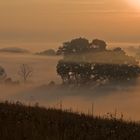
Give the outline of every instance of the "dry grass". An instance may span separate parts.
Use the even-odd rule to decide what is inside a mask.
[[[140,124],[133,122],[128,122],[124,121],[121,119],[117,119],[114,117],[108,118],[104,118],[88,116],[84,114],[73,113],[69,111],[65,111],[53,109],[47,108],[49,109],[39,107],[37,106],[32,107],[30,106],[25,106],[19,103],[10,103],[6,102],[4,103],[0,103],[0,140],[139,140],[140,138]]]

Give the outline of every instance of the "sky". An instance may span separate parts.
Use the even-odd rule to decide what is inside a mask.
[[[10,0],[1,0],[0,5],[0,47],[5,47],[10,46],[15,47],[25,47],[33,50],[49,48],[56,48],[64,42],[73,38],[80,37],[85,37],[91,40],[95,38],[98,38],[106,40],[106,42],[115,43],[136,43],[140,44],[140,4],[139,0]]]

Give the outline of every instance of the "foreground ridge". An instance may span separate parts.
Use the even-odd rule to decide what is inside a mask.
[[[114,140],[136,140],[140,138],[140,124],[138,123],[128,121],[124,121],[121,119],[117,119],[113,117],[111,118],[107,118],[95,117],[83,114],[75,113],[68,111],[56,110],[58,109],[45,108],[36,106],[32,107],[30,106],[26,106],[18,102],[16,103],[10,103],[6,102],[4,103],[0,103],[0,139],[3,140],[97,140],[101,139]]]

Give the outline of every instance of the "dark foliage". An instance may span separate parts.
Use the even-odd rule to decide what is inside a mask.
[[[114,51],[120,53],[123,55],[125,55],[126,54],[124,50],[122,48],[118,47],[113,50]]]
[[[56,54],[55,50],[51,49],[46,50],[35,54],[37,55],[41,55],[46,56],[44,55],[49,56],[55,56]]]
[[[60,46],[57,52],[58,55],[62,55],[60,54],[67,55],[81,53],[87,51],[87,50],[89,46],[89,41],[87,39],[83,38],[76,38],[78,39],[74,39],[69,42],[67,42],[63,43],[63,45],[61,48]]]
[[[0,103],[0,139],[3,140],[103,140],[101,139],[108,140],[139,140],[140,136],[140,124],[138,124],[131,122],[126,122],[121,119],[117,119],[113,117],[109,118],[104,118],[88,116],[83,114],[76,114],[71,112],[52,109],[39,108],[38,106],[34,107],[29,107],[31,106],[26,107],[19,103],[14,104],[4,103]]]
[[[5,69],[4,68],[0,66],[0,82],[4,80],[5,79],[7,75]]]
[[[120,64],[109,64],[87,63],[77,63],[67,62],[67,63],[62,60],[58,62],[57,68],[57,72],[61,77],[63,81],[63,83],[68,83],[68,84],[72,83],[83,84],[81,83],[87,84],[91,82],[92,81],[102,80],[106,80],[113,81],[111,80],[124,81],[128,81],[130,80],[138,77],[140,73],[140,69],[139,66],[135,65],[130,65],[124,64],[118,65]]]
[[[57,49],[57,54],[60,55],[66,55],[77,54],[81,53],[90,52],[92,51],[93,52],[105,50],[107,45],[105,41],[97,39],[93,40],[90,44],[89,41],[87,39],[83,38],[78,38],[74,39],[69,42],[67,42],[63,43],[63,46],[59,47],[58,51]]]
[[[96,51],[94,50],[102,51],[106,50],[107,45],[105,41],[97,39],[95,39],[91,42],[90,46],[90,50]]]
[[[129,80],[138,78],[138,77],[140,73],[140,68],[137,61],[136,61],[134,57],[131,57],[127,55],[126,54],[120,47],[115,48],[114,50],[110,50],[106,48],[107,46],[106,42],[102,40],[96,39],[94,39],[90,44],[87,39],[81,38],[77,38],[79,39],[74,39],[70,42],[64,43],[62,47],[58,49],[58,53],[60,54],[64,54],[64,58],[58,62],[57,68],[57,72],[61,77],[64,85],[65,84],[79,84],[77,85],[85,84],[89,84],[93,82],[100,81],[115,81],[113,80],[120,81],[129,81]]]

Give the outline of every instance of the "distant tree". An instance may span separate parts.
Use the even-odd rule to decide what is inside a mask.
[[[62,47],[58,49],[57,53],[60,54],[64,54],[64,58],[58,62],[57,67],[57,72],[61,77],[64,85],[65,84],[80,84],[78,85],[84,84],[88,84],[93,81],[95,82],[102,81],[127,81],[132,79],[136,79],[140,74],[140,68],[137,61],[136,61],[134,57],[127,56],[122,48],[116,48],[113,50],[107,50],[107,45],[105,41],[97,39],[94,39],[90,44],[87,39],[81,38],[77,38],[79,39],[74,39],[70,42],[68,42],[64,43]],[[99,56],[93,54],[93,59],[92,56],[87,54],[87,53],[85,55],[85,52],[100,52],[104,51],[103,52],[103,56],[102,53],[98,55]],[[111,59],[111,61],[109,60],[110,61],[106,60],[104,64],[104,57]],[[113,60],[112,62],[112,57],[114,57]]]
[[[50,81],[52,82],[49,82],[48,87],[54,87],[55,86],[55,82],[54,81]]]
[[[63,43],[63,46],[59,47],[58,51],[57,52],[58,55],[69,55],[73,54],[82,53],[88,50],[89,46],[89,41],[87,39],[83,38],[76,38],[78,39],[74,39],[69,42],[67,42]]]
[[[24,83],[26,83],[31,76],[32,76],[33,72],[32,66],[31,68],[28,64],[22,64],[19,69],[18,73],[21,78],[23,79]]]
[[[35,54],[40,55],[44,55],[51,56],[55,56],[56,54],[55,50],[52,49],[48,49],[48,50],[43,51]]]
[[[107,45],[105,41],[97,39],[94,39],[90,44],[90,49],[95,50],[103,51],[106,50]]]
[[[0,66],[0,81],[3,81],[7,76],[7,75],[4,68]]]
[[[124,54],[125,54],[125,52],[122,48],[118,47],[114,49],[113,50],[113,51],[118,52]]]

